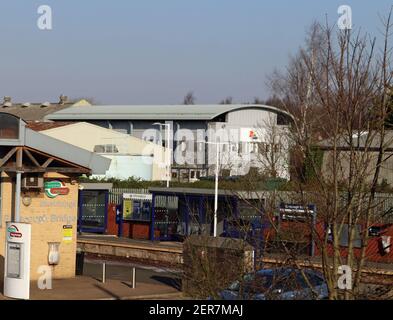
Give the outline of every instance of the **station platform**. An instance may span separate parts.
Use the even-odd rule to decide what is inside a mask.
[[[125,259],[149,265],[157,266],[180,267],[183,262],[183,243],[177,242],[164,242],[144,240],[138,240],[126,238],[120,238],[115,236],[91,234],[84,234],[77,237],[78,248],[88,254],[105,257],[106,259],[117,260]],[[383,282],[392,283],[393,279],[393,264],[387,263],[366,262],[362,273],[367,277],[379,277]],[[262,257],[259,261],[264,268],[285,265],[288,261],[286,256],[282,254],[269,254]],[[295,263],[301,267],[305,267],[322,269],[321,257],[298,256]]]
[[[165,242],[131,239],[108,235],[87,234],[83,234],[77,236],[77,245],[80,250],[86,253],[101,256],[108,256],[108,257],[131,260],[135,260],[139,262],[144,262],[151,265],[159,265],[178,266],[182,264],[183,244],[179,242]]]

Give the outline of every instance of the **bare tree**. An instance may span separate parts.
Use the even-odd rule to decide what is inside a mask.
[[[256,163],[260,165],[263,175],[269,178],[277,178],[279,177],[289,179],[289,149],[291,144],[290,139],[290,132],[288,126],[281,126],[277,125],[277,114],[271,115],[258,126],[255,131],[257,140],[255,144]]]
[[[333,31],[332,27],[313,24],[306,40],[306,44],[290,62],[285,72],[275,72],[270,79],[275,105],[286,110],[293,115],[290,132],[278,132],[275,123],[261,125],[265,130],[269,128],[268,140],[257,142],[260,161],[267,169],[262,177],[252,174],[242,184],[231,190],[242,201],[252,208],[256,218],[269,224],[269,228],[249,235],[253,218],[245,214],[233,215],[233,224],[248,243],[264,245],[256,249],[272,262],[300,270],[308,286],[314,288],[306,275],[304,265],[316,262],[320,263],[327,285],[330,299],[351,299],[371,297],[369,293],[363,293],[364,270],[369,258],[367,249],[370,238],[369,229],[377,223],[385,219],[386,212],[381,211],[381,201],[377,196],[377,191],[386,171],[387,164],[392,154],[388,148],[393,142],[393,132],[389,131],[386,123],[391,111],[392,70],[389,42],[391,23],[391,12],[384,21],[384,42],[379,54],[376,49],[376,39],[350,30]],[[288,151],[293,148],[308,172],[295,178],[288,184],[289,192],[271,191],[259,191],[261,184],[276,176],[283,163],[278,161],[279,154],[274,153],[274,145],[285,143],[279,140],[288,135]],[[281,224],[278,203],[283,201],[299,204],[303,209],[303,215]],[[344,287],[339,286],[340,268],[345,265],[352,271],[352,283]],[[307,209],[309,204],[316,204],[317,216]],[[305,250],[313,246],[314,257],[305,254]],[[209,269],[202,268],[208,278]],[[267,150],[266,145],[273,145],[273,149]],[[249,193],[257,195],[250,200]],[[292,164],[286,157],[288,166]],[[258,241],[262,234],[263,242]]]
[[[348,30],[343,30],[336,33],[328,26],[313,25],[305,50],[301,49],[298,55],[292,59],[285,73],[275,73],[271,78],[273,91],[281,100],[283,106],[294,115],[292,138],[296,142],[312,176],[296,186],[297,199],[304,204],[312,202],[318,205],[318,227],[310,225],[321,257],[323,271],[328,285],[330,299],[344,298],[349,299],[359,296],[363,268],[367,260],[368,230],[376,221],[380,221],[379,204],[376,198],[376,191],[381,180],[381,172],[387,160],[386,149],[392,142],[392,136],[386,131],[385,124],[389,111],[389,90],[392,85],[392,79],[389,40],[391,24],[391,13],[383,20],[384,30],[384,40],[380,55],[375,50],[376,39]],[[338,287],[339,269],[341,265],[348,265],[354,274],[351,289],[341,291]],[[322,151],[322,168],[320,157],[313,156],[316,150]],[[347,240],[347,244],[342,243],[343,234]]]
[[[231,97],[227,97],[219,102],[221,103],[219,104],[228,105],[229,105],[233,103],[233,98]]]
[[[255,97],[253,101],[253,104],[264,104],[264,101],[261,99],[257,97]]]
[[[194,105],[196,100],[196,99],[193,92],[191,91],[189,92],[188,92],[185,96],[183,100],[183,104],[186,105]]]

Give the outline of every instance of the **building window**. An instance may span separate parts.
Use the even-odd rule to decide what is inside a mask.
[[[343,223],[341,232],[339,235],[339,245],[343,247],[348,247],[349,245],[349,237],[348,230],[349,232],[348,224],[344,224]],[[362,243],[361,234],[362,229],[361,225],[356,225],[354,226],[355,230],[355,236],[353,240],[353,247],[356,248],[360,248],[362,247]],[[331,225],[329,225],[327,230],[328,234],[328,238],[331,243],[333,240],[333,236],[332,229]]]
[[[17,117],[7,114],[0,114],[0,139],[19,139],[19,125],[20,121]]]
[[[289,116],[285,115],[281,113],[277,114],[277,125],[289,125],[290,121]]]
[[[119,151],[116,145],[112,144],[107,144],[105,145],[96,145],[94,148],[94,152],[97,153],[118,153]]]
[[[343,225],[340,236],[340,246],[347,247],[348,247],[349,243],[348,232],[348,224],[343,224]],[[355,236],[353,242],[353,247],[356,248],[361,248],[362,244],[361,237],[361,225],[356,225],[355,228]]]
[[[281,151],[281,145],[279,144],[274,144],[274,152],[276,153],[280,153]]]
[[[256,153],[254,154],[258,153],[258,144],[256,143],[250,143],[250,153]]]

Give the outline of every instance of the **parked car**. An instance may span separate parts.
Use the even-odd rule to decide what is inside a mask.
[[[243,281],[235,281],[226,289],[219,293],[221,299],[226,300],[303,300],[324,299],[328,299],[328,294],[327,285],[321,273],[311,269],[302,269],[309,282],[309,286],[300,270],[291,268],[278,268],[276,269],[265,269],[245,275]]]

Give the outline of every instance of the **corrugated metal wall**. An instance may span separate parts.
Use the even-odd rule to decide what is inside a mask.
[[[228,113],[227,118],[228,125],[239,125],[247,127],[254,127],[265,126],[267,123],[272,124],[276,124],[276,117],[277,117],[275,113],[264,110],[252,109],[241,109],[243,110],[233,111]]]

